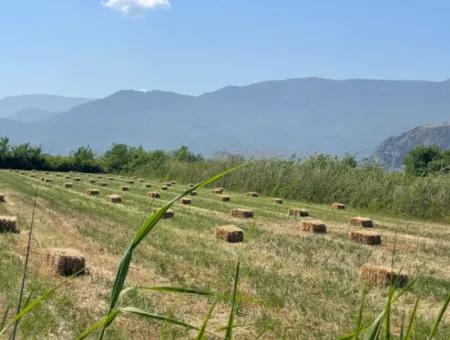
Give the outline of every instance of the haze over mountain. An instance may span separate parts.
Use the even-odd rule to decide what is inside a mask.
[[[142,92],[132,91],[120,91],[106,98],[95,100],[75,107],[65,112],[34,123],[21,123],[9,121],[0,121],[0,135],[7,135],[15,142],[30,142],[43,145],[45,150],[57,153],[67,153],[81,145],[89,145],[98,151],[103,151],[114,142],[154,148],[173,149],[185,144],[195,151],[210,154],[220,150],[287,155],[293,152],[304,154],[319,152],[340,154],[349,153],[367,157],[387,137],[420,125],[441,123],[450,119],[450,82],[370,80],[334,80],[313,78],[263,82],[244,86],[231,86],[198,96],[191,96],[159,91]]]
[[[52,112],[56,113],[66,111],[78,105],[86,103],[93,99],[50,95],[23,95],[19,96],[11,96],[0,99],[0,118],[8,118],[15,119],[15,114],[23,120],[27,117],[31,117],[33,121],[37,118],[33,118],[31,110],[38,110],[34,113],[37,115],[43,116],[43,111]],[[18,111],[29,110],[28,112],[23,112],[18,114]],[[49,117],[47,113],[46,117]]]

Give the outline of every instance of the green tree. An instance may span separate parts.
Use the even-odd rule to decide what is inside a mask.
[[[432,172],[434,168],[442,166],[441,160],[443,155],[441,149],[435,145],[430,146],[420,146],[410,151],[408,155],[404,159],[405,172],[412,175],[419,176],[425,176]]]

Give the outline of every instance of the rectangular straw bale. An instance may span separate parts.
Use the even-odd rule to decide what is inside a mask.
[[[120,195],[114,194],[112,194],[107,196],[107,201],[115,204],[122,203],[122,197]]]
[[[243,242],[244,236],[243,230],[239,228],[234,225],[228,225],[224,226],[220,226],[216,228],[216,237],[219,239],[225,240],[225,241],[233,243],[239,242]]]
[[[0,193],[0,202],[5,202],[6,201],[5,196],[5,194],[4,193]]]
[[[283,203],[283,199],[279,198],[272,198],[272,201],[278,204],[282,204]]]
[[[168,190],[168,186],[163,186],[162,185],[161,190],[167,191]]]
[[[216,188],[212,190],[212,192],[218,194],[222,194],[224,191],[224,189],[220,187],[221,188]]]
[[[169,219],[174,217],[174,211],[172,209],[168,209],[165,213],[163,217],[165,219]],[[159,208],[154,208],[153,210],[155,213],[158,209]]]
[[[305,231],[313,233],[327,233],[327,231],[326,224],[320,221],[315,221],[309,220],[311,221],[302,221],[302,230]]]
[[[332,208],[333,209],[341,210],[346,208],[346,206],[345,205],[341,203],[335,202],[334,204],[333,202],[331,206]]]
[[[305,217],[309,216],[309,212],[307,210],[294,208],[292,209],[290,209],[288,214],[289,216],[300,217]]]
[[[356,217],[351,218],[350,223],[350,225],[355,226],[367,228],[372,228],[373,226],[373,222],[371,219],[363,217],[358,216]]]
[[[20,233],[20,231],[17,226],[17,217],[13,216],[0,216],[0,233],[8,233],[6,232],[15,233]]]
[[[49,266],[58,274],[62,276],[71,276],[75,274],[83,274],[86,269],[86,262],[85,258],[79,251],[72,249],[53,248],[47,250],[46,259]]]
[[[223,202],[227,202],[231,200],[231,199],[229,195],[219,194],[217,195],[217,199],[223,201]]]
[[[181,203],[185,205],[189,205],[192,204],[192,200],[189,198],[182,198]]]
[[[258,197],[259,195],[259,193],[255,192],[247,192],[247,194],[246,192],[247,196],[252,197]]]
[[[49,178],[45,178],[45,182],[48,183],[52,183],[53,181],[53,179]]]
[[[65,183],[64,186],[66,188],[72,188],[73,186],[73,184],[71,183]]]
[[[100,194],[100,193],[98,189],[90,188],[86,190],[86,194],[92,196],[96,196]]]
[[[350,239],[353,241],[364,244],[371,245],[380,245],[381,243],[381,236],[379,233],[370,231],[362,230],[351,230],[350,233]]]
[[[252,218],[254,215],[253,211],[251,210],[241,208],[237,208],[232,210],[231,214],[233,217],[246,218]]]
[[[156,192],[148,192],[148,193],[147,195],[152,198],[160,198],[160,193]]]
[[[196,196],[198,194],[197,191],[193,191],[189,194],[192,196]]]
[[[129,191],[129,187],[127,186],[122,186],[121,189],[123,191]]]
[[[369,264],[366,264],[361,267],[361,279],[372,282],[376,284],[387,286],[391,283],[399,287],[403,287],[407,284],[408,280],[408,275],[400,273],[388,267]]]
[[[149,183],[147,183],[143,185],[145,186],[143,187],[147,188],[151,188],[153,186]]]

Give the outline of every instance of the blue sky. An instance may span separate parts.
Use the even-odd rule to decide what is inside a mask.
[[[189,94],[198,94],[232,84],[239,85],[265,80],[313,76],[340,79],[357,78],[443,80],[450,77],[450,1],[396,0],[361,1],[357,0],[286,0],[282,1],[258,0],[40,0],[20,1],[4,0],[0,6],[0,97],[28,93],[44,93],[98,97],[123,89],[169,90]]]

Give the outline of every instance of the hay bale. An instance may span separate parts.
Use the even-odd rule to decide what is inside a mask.
[[[346,206],[344,204],[335,202],[336,203],[332,203],[331,207],[333,208],[331,209],[341,210],[346,208]]]
[[[163,186],[162,185],[161,190],[167,191],[168,190],[168,186]]]
[[[122,186],[121,189],[123,191],[129,191],[129,187],[127,186]]]
[[[92,179],[89,179],[89,183],[94,184],[96,183],[96,180]]]
[[[78,182],[82,180],[81,179],[80,177],[77,177],[73,179]]]
[[[176,185],[177,182],[176,181],[172,181],[171,183],[172,185]]]
[[[166,183],[165,184],[166,187],[171,187],[172,185],[172,183],[170,182],[168,182]]]
[[[222,194],[224,191],[224,189],[220,187],[221,188],[216,188],[212,190],[212,192],[218,194]]]
[[[247,192],[246,195],[250,197],[259,197],[259,193],[255,192]]]
[[[231,200],[231,199],[229,195],[219,194],[217,195],[217,199],[223,201],[223,202],[227,202]]]
[[[198,194],[197,191],[193,191],[189,194],[192,196],[196,196]]]
[[[114,194],[112,194],[107,196],[107,201],[115,204],[122,203],[122,197],[120,195]]]
[[[160,193],[156,192],[148,192],[147,195],[152,198],[160,198]]]
[[[86,189],[86,194],[90,196],[98,196],[100,193],[98,189],[90,188],[88,189]]]
[[[244,237],[243,230],[239,228],[234,225],[228,225],[224,226],[220,226],[216,228],[216,237],[219,239],[225,240],[225,241],[233,243],[239,242],[243,242]]]
[[[108,177],[108,180],[112,181],[113,179],[114,181],[114,177]]]
[[[370,231],[362,230],[351,230],[350,233],[350,239],[355,242],[370,245],[380,245],[382,241],[381,240],[381,236],[379,233]]]
[[[254,215],[253,211],[251,210],[241,208],[237,208],[232,210],[231,214],[233,217],[244,218],[252,218]]]
[[[165,219],[169,219],[174,217],[174,211],[170,209],[168,209],[164,214],[163,218]],[[158,209],[159,208],[154,208],[153,210],[155,213]]]
[[[281,204],[283,203],[283,199],[279,198],[272,198],[272,200],[274,203]]]
[[[372,228],[373,226],[373,222],[371,219],[363,217],[358,216],[356,217],[351,218],[350,223],[350,225],[355,226],[357,226],[367,228]]]
[[[130,180],[125,183],[132,185],[135,183],[133,180],[132,180]]]
[[[192,200],[189,198],[182,198],[181,203],[185,205],[189,205],[192,204]]]
[[[315,221],[309,220],[311,221],[302,221],[302,230],[305,231],[313,233],[326,233],[327,231],[326,224],[320,221]]]
[[[35,174],[31,174],[30,177],[31,178],[36,178],[36,175]]]
[[[145,183],[144,186],[146,188],[150,188],[153,186],[149,183]]]
[[[0,193],[0,202],[5,202],[6,201],[5,196],[5,194],[4,193]]]
[[[45,177],[41,177],[41,181],[45,182],[46,178]]]
[[[382,285],[386,286],[390,284],[393,284],[399,287],[403,287],[407,284],[408,280],[408,276],[406,274],[402,274],[388,267],[369,264],[366,264],[361,267],[361,279],[372,282],[376,284]]]
[[[103,176],[97,176],[98,179],[103,179]]]
[[[188,186],[190,188],[194,187],[194,184],[193,183],[189,183]]]
[[[53,181],[53,179],[49,178],[45,178],[44,182],[47,183],[52,183]]]
[[[49,266],[55,270],[55,272],[62,276],[69,276],[73,275],[77,273],[81,274],[85,272],[86,268],[86,263],[85,258],[79,251],[72,249],[53,248],[48,250],[46,255],[47,263]]]
[[[71,176],[67,176],[66,174],[65,179],[71,179]]]
[[[309,212],[307,210],[294,208],[292,209],[290,209],[288,214],[289,216],[300,217],[305,217],[309,216]]]
[[[73,188],[73,184],[71,183],[64,183],[64,187],[67,188]]]
[[[0,216],[0,233],[4,233],[8,232],[13,233],[20,233],[20,231],[17,226],[17,217],[13,216]]]

